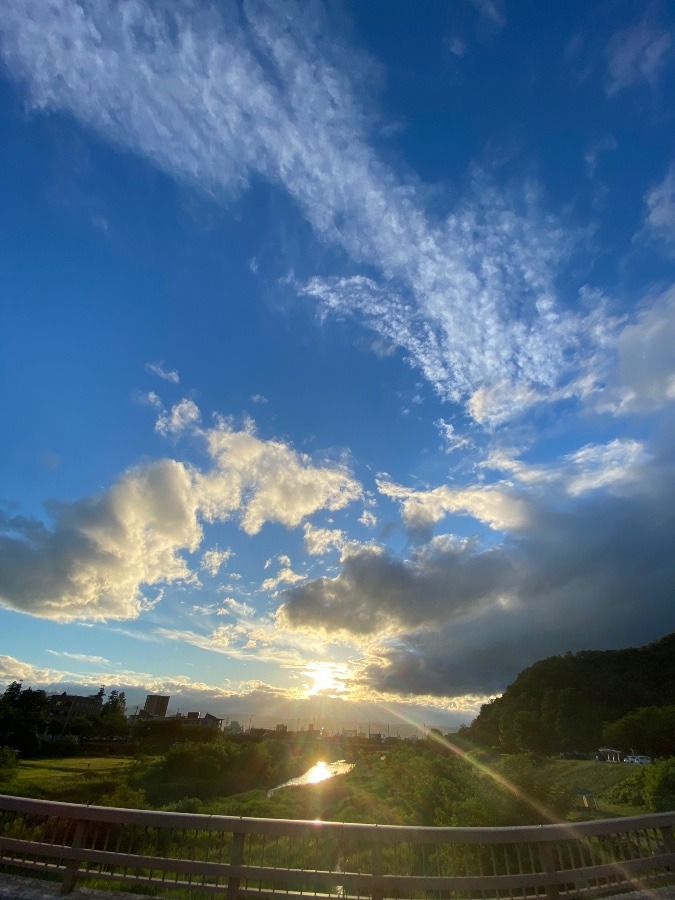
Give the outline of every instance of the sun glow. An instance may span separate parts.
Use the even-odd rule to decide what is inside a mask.
[[[310,697],[325,694],[334,696],[345,692],[346,688],[345,682],[347,677],[347,667],[338,663],[309,663],[304,670],[304,674],[311,680],[306,689],[306,696]]]

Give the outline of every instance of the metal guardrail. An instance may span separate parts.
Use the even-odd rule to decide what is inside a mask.
[[[93,880],[153,887],[160,893],[203,891],[226,894],[227,900],[254,897],[302,896],[411,900],[451,898],[458,900],[544,897],[554,900],[634,887],[675,883],[675,812],[575,824],[486,828],[452,828],[374,825],[216,816],[86,806],[0,795],[0,865],[61,876],[63,893],[71,892],[77,880]]]

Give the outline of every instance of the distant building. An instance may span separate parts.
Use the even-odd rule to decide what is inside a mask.
[[[78,695],[70,695],[65,692],[61,694],[54,694],[49,699],[51,718],[64,725],[76,718],[84,716],[98,716],[102,710],[103,698],[99,695],[84,696]]]
[[[222,729],[226,732],[232,734],[238,734],[242,732],[243,728],[240,723],[236,720],[232,720]]]
[[[155,718],[164,718],[167,712],[170,696],[156,695],[147,695],[143,711],[146,715]]]
[[[218,729],[222,728],[222,722],[223,720],[208,713],[203,716],[201,716],[199,712],[188,712],[185,717],[174,717],[177,718],[182,718],[185,725],[188,726],[204,727]]]
[[[287,725],[283,723],[278,723],[275,728],[276,732],[281,733],[287,733],[288,729]]]
[[[200,720],[200,724],[204,726],[212,728],[221,729],[223,721],[221,718],[216,717],[209,713],[206,713],[204,717]]]

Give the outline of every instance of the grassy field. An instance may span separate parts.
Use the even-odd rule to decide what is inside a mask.
[[[608,789],[628,778],[635,770],[633,766],[622,763],[602,763],[594,761],[557,759],[545,763],[552,782],[557,786],[577,791],[583,789],[590,791],[589,806],[584,807],[582,797],[578,798],[572,817],[576,820],[618,817],[632,815],[639,815],[645,812],[644,808],[613,804],[606,800],[603,796]]]
[[[71,758],[21,761],[10,777],[0,780],[0,793],[54,800],[95,804],[128,783],[128,778],[139,762],[130,757],[75,757]],[[359,777],[346,783],[342,777],[317,786],[284,790],[268,799],[266,791],[254,791],[216,800],[204,806],[212,813],[261,816],[310,818],[338,813],[340,819],[354,819],[353,809],[342,809],[353,789],[358,790]],[[570,790],[575,794],[583,789],[588,792],[588,807],[579,793],[570,817],[573,821],[642,814],[645,809],[609,803],[604,795],[607,790],[630,776],[635,769],[629,765],[583,761],[551,759],[542,762],[546,775],[557,788]],[[127,801],[123,794],[115,805],[135,805],[132,794]],[[499,761],[494,759],[495,768],[499,770]]]
[[[52,800],[86,803],[96,802],[102,795],[113,792],[121,781],[125,781],[134,760],[128,757],[73,757],[62,759],[29,760],[21,761],[16,769],[8,777],[0,778],[0,792],[8,794]]]

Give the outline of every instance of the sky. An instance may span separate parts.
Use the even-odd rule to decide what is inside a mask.
[[[122,689],[135,705],[149,692],[171,694],[170,712],[198,710],[260,724],[297,720],[459,726],[538,658],[574,651],[643,645],[675,629],[675,6],[665,2],[541,3],[535,0],[321,2],[172,0],[0,0],[0,419],[0,680],[54,690]]]

